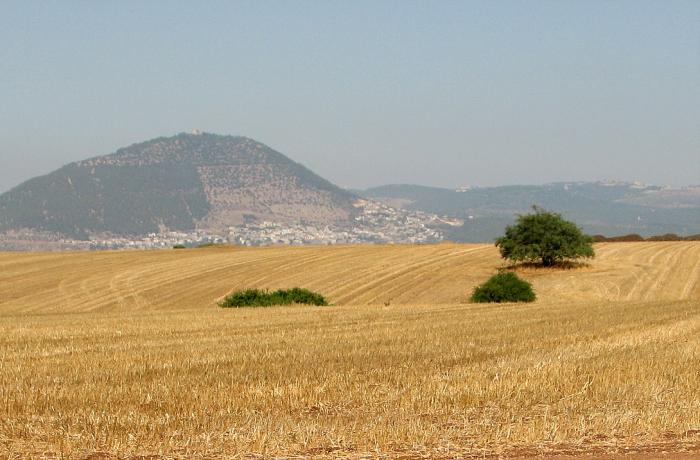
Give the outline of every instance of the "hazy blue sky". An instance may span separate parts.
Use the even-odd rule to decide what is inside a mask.
[[[28,1],[0,1],[0,190],[5,190],[34,175],[46,173],[70,161],[107,153],[135,142],[196,128],[213,133],[246,135],[267,144],[342,186],[363,187],[388,183],[417,183],[442,186],[536,183],[565,180],[621,179],[674,185],[700,183],[700,1],[473,1],[469,2],[343,1],[160,2]]]

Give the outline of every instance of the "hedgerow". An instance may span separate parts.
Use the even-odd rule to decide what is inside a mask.
[[[259,307],[300,304],[306,304],[320,306],[324,306],[329,305],[327,301],[322,295],[306,289],[296,287],[291,289],[280,289],[273,291],[254,289],[239,290],[227,296],[219,305],[224,308]]]

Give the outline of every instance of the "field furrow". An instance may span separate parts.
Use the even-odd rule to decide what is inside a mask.
[[[302,286],[319,291],[338,305],[427,303],[434,304],[463,302],[475,286],[506,265],[492,245],[468,245],[443,244],[427,246],[278,247],[256,249],[234,248],[213,248],[173,251],[30,254],[0,253],[0,313],[106,311],[211,307],[227,293],[235,289],[253,287],[274,289],[282,287]],[[541,301],[692,299],[700,297],[700,243],[692,242],[602,244],[597,246],[598,256],[583,267],[571,270],[526,268],[516,269],[533,282]]]
[[[491,458],[552,453],[566,455],[626,452],[700,452],[700,341],[700,243],[694,242],[597,244],[597,258],[574,268],[509,267],[493,245],[416,245],[240,248],[228,247],[181,250],[38,254],[0,253],[0,458],[264,458],[273,457],[360,458]],[[215,303],[234,289],[252,287],[273,289],[302,286],[324,294],[336,306],[221,309]],[[539,299],[531,304],[468,304],[470,290],[500,269],[513,269],[533,283]]]

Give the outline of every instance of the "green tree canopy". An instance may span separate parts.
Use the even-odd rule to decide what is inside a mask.
[[[505,235],[496,240],[496,246],[500,248],[501,257],[515,261],[535,262],[539,261],[546,267],[568,259],[589,258],[594,258],[594,251],[592,246],[593,238],[585,234],[573,223],[562,218],[560,214],[550,212],[533,205],[533,213],[519,216],[516,224],[506,228]]]

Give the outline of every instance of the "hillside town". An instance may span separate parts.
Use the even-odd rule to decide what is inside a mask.
[[[136,237],[116,236],[104,236],[86,241],[61,238],[57,236],[29,232],[17,235],[11,240],[0,240],[0,247],[9,250],[32,248],[50,250],[159,249],[177,247],[195,247],[219,244],[230,244],[244,246],[359,244],[365,243],[390,244],[412,243],[416,244],[433,243],[444,240],[444,234],[439,227],[462,225],[463,221],[424,212],[393,208],[377,201],[361,199],[355,202],[356,213],[351,224],[343,226],[333,225],[320,226],[301,223],[285,223],[266,221],[230,227],[225,231],[217,232],[198,230],[188,232],[178,231],[165,231]]]
[[[452,220],[430,214],[393,208],[372,200],[358,200],[355,205],[359,213],[354,217],[353,225],[344,228],[328,226],[321,228],[315,226],[299,224],[292,225],[269,222],[230,228],[228,238],[231,243],[248,246],[255,246],[273,244],[344,244],[367,243],[432,243],[442,241],[444,237],[443,233],[437,228],[441,225],[462,225]]]
[[[119,249],[123,248],[144,249],[166,248],[176,246],[194,247],[213,244],[231,244],[243,246],[290,245],[320,245],[374,243],[394,244],[409,243],[435,243],[443,240],[445,235],[438,229],[442,225],[462,225],[459,221],[431,214],[394,208],[372,200],[358,200],[355,205],[357,213],[351,225],[343,226],[318,226],[301,223],[283,223],[266,221],[229,227],[227,232],[217,234],[205,231],[152,233],[139,239],[119,238],[111,238],[90,242],[90,249]]]

